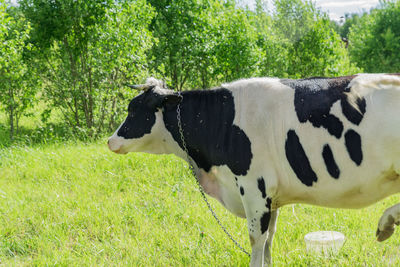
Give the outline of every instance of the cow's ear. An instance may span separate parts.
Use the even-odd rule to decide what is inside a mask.
[[[175,94],[170,94],[163,96],[163,101],[162,103],[163,107],[168,109],[175,108],[182,100],[182,96],[174,93]]]

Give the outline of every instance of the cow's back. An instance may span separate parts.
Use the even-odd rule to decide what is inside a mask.
[[[370,204],[386,196],[400,191],[400,180],[397,175],[400,171],[400,80],[398,76],[364,74],[362,75],[328,79],[318,78],[299,80],[282,80],[270,78],[260,78],[238,81],[224,86],[232,91],[235,101],[235,124],[245,131],[252,143],[253,161],[248,175],[258,176],[264,173],[268,175],[267,186],[276,206],[297,202],[301,202],[333,207],[357,208]]]

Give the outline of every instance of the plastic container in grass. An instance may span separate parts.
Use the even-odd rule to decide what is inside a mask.
[[[345,237],[342,233],[333,231],[320,231],[316,232],[312,232],[305,235],[306,248],[309,253],[324,254],[324,255],[337,254],[345,241]]]

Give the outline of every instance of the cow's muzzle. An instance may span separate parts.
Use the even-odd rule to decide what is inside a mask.
[[[122,145],[118,141],[120,140],[114,140],[116,139],[112,137],[110,138],[109,138],[107,143],[108,147],[111,151],[116,153],[119,154],[125,154],[127,153],[122,151]]]

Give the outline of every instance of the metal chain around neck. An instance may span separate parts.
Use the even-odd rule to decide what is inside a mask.
[[[184,152],[185,152],[189,166],[189,168],[195,180],[203,199],[207,206],[209,210],[219,225],[225,233],[238,248],[244,253],[250,257],[250,253],[245,250],[233,237],[228,231],[224,225],[221,222],[212,208],[198,179],[197,178],[194,168],[194,165],[187,148],[184,136],[182,124],[181,119],[181,115],[180,104],[178,104],[177,109],[177,119],[179,131],[180,136]],[[183,98],[180,91],[177,93]]]

